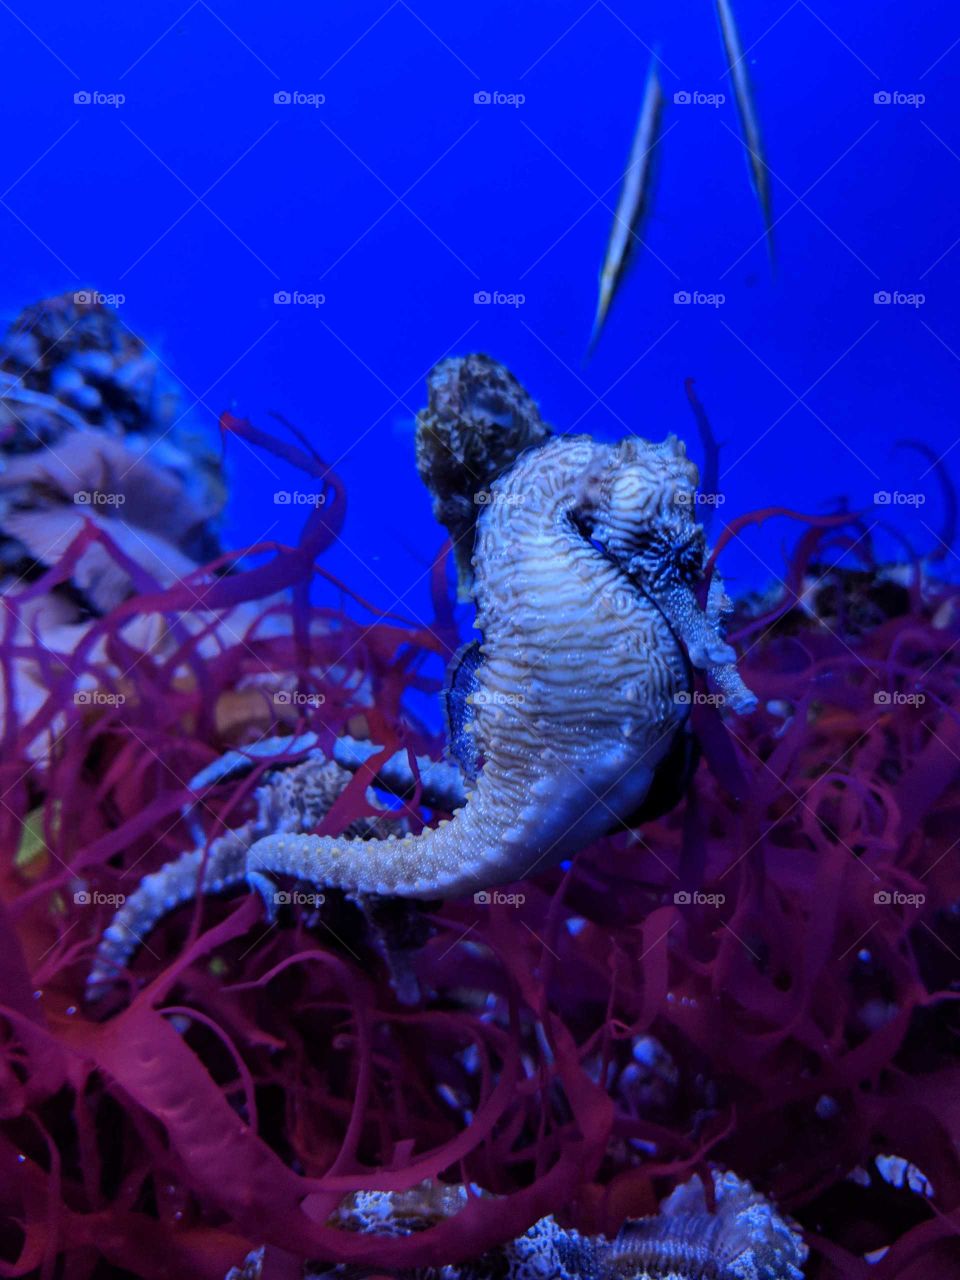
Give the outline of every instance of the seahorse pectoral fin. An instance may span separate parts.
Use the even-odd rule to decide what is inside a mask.
[[[473,641],[462,646],[453,657],[449,665],[442,693],[444,715],[450,752],[469,781],[475,781],[481,768],[481,757],[475,731],[476,717],[470,700],[480,689],[479,673],[483,663],[480,641]]]

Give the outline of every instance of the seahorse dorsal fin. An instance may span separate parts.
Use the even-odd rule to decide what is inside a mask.
[[[450,752],[469,782],[475,781],[482,765],[480,749],[474,732],[475,714],[467,699],[479,690],[479,670],[483,663],[480,641],[472,641],[459,648],[449,663],[442,693],[442,700]]]

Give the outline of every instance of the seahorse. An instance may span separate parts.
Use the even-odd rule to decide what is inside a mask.
[[[696,601],[706,557],[703,529],[694,519],[697,470],[674,435],[657,445],[632,436],[610,446],[581,436],[555,438],[525,454],[492,485],[480,516],[473,560],[478,629],[483,637],[471,704],[480,774],[453,817],[418,835],[368,840],[275,833],[257,841],[248,852],[248,870],[258,874],[285,874],[354,893],[428,899],[451,897],[513,881],[570,856],[638,809],[690,708],[691,664],[709,670],[734,711],[748,711],[756,702],[736,673],[734,650],[721,637],[722,587],[715,579],[704,611]]]

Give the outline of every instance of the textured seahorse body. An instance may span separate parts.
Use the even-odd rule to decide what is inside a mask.
[[[533,870],[565,858],[636,810],[687,711],[690,671],[681,636],[639,574],[649,560],[659,594],[689,589],[703,570],[703,534],[691,515],[697,472],[674,437],[657,446],[635,438],[604,446],[587,437],[558,438],[526,454],[493,486],[479,523],[474,561],[478,627],[483,637],[474,725],[483,766],[474,790],[451,820],[416,837],[359,842],[342,838],[277,834],[256,842],[249,855],[253,870],[289,874],[358,892],[429,898],[453,896],[521,878]],[[694,609],[684,621],[689,631],[695,623],[712,641],[698,644],[695,662],[705,666],[729,663],[733,657],[712,620]]]

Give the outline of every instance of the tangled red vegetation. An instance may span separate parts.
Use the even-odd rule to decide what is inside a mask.
[[[424,999],[402,1006],[354,908],[343,900],[314,928],[306,917],[268,928],[255,896],[199,903],[160,927],[135,965],[142,987],[108,1016],[81,1004],[84,976],[116,895],[196,841],[182,814],[191,776],[225,749],[271,730],[254,677],[274,672],[326,697],[307,721],[329,736],[359,724],[390,753],[402,745],[437,754],[442,744],[408,707],[407,691],[437,688],[423,664],[452,643],[451,609],[438,577],[432,628],[379,617],[364,624],[307,602],[308,582],[344,513],[340,487],[305,451],[285,450],[328,487],[295,548],[265,548],[266,564],[141,594],[99,623],[67,663],[22,640],[17,614],[68,574],[72,555],[5,605],[6,707],[14,706],[14,661],[37,663],[49,693],[27,721],[8,715],[0,767],[0,893],[0,1276],[220,1278],[254,1246],[268,1244],[265,1276],[293,1276],[308,1256],[394,1269],[467,1259],[552,1212],[590,1232],[654,1210],[665,1192],[711,1161],[738,1171],[798,1218],[812,1247],[811,1276],[914,1280],[960,1270],[960,1067],[958,1063],[960,659],[957,592],[934,584],[882,582],[854,517],[811,526],[800,539],[781,600],[742,617],[732,636],[762,710],[729,725],[704,694],[693,711],[705,754],[684,803],[639,833],[621,833],[519,887],[523,903],[452,901],[429,910],[431,935],[416,960]],[[462,1215],[402,1241],[353,1236],[325,1225],[342,1196],[358,1188],[404,1189],[432,1176],[479,1184],[500,1198],[473,1197]],[[204,628],[178,629],[177,617],[268,598],[285,625],[265,634],[260,622],[212,658],[201,656]],[[202,821],[207,840],[246,817],[255,775],[214,792]],[[177,642],[163,652],[132,650],[123,633],[131,616],[165,613]],[[92,715],[73,699],[79,675],[127,696]],[[362,770],[326,822],[340,830],[367,808]],[[928,1181],[925,1195],[880,1174],[892,1154],[916,1166]],[[54,724],[62,727],[48,761],[35,763],[30,744]],[[859,556],[860,572],[825,569],[843,554]],[[256,444],[279,447],[243,423],[229,423]]]

